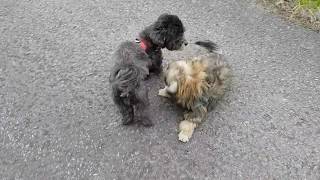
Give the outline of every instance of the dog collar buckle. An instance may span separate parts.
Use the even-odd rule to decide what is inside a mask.
[[[141,39],[143,40],[137,38],[135,41],[137,43],[139,43],[141,48],[145,51],[146,51],[148,46],[147,45],[145,41],[146,40]]]

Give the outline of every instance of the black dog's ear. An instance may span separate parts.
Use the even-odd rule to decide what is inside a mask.
[[[163,26],[163,25],[159,23],[155,23],[153,28],[151,32],[150,33],[150,38],[154,44],[159,45],[157,46],[164,47],[165,45],[165,43],[167,35],[167,28]]]

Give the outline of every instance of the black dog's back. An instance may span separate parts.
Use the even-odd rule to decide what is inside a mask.
[[[123,116],[123,124],[128,124],[133,122],[135,112],[134,111],[134,106],[142,110],[137,111],[136,113],[143,117],[143,124],[147,126],[152,125],[151,121],[146,117],[144,117],[148,115],[147,109],[148,101],[147,97],[148,95],[147,89],[142,85],[143,80],[147,77],[149,73],[148,66],[150,60],[146,53],[142,51],[138,44],[131,42],[127,41],[120,44],[119,48],[115,53],[113,59],[115,62],[115,64],[110,75],[109,80],[112,90],[112,96],[115,103],[119,108],[120,111]]]
[[[115,53],[114,58],[116,61],[115,63],[118,64],[135,64],[140,67],[140,63],[145,63],[145,64],[150,60],[148,56],[141,48],[138,43],[127,41],[125,41],[119,45],[118,49]]]
[[[122,97],[129,96],[130,92],[133,92],[139,85],[140,79],[140,71],[132,64],[128,64],[126,65],[118,66],[113,68],[113,72],[110,76],[110,81],[114,95],[116,95]]]
[[[118,49],[115,53],[113,59],[115,61],[115,65],[112,70],[113,70],[110,76],[110,82],[113,88],[118,90],[121,96],[128,96],[129,92],[134,91],[134,89],[138,87],[141,80],[145,78],[149,73],[148,67],[148,63],[150,60],[146,53],[142,51],[138,44],[131,42],[128,41],[121,43]]]

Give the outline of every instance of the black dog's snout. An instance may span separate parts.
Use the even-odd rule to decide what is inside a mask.
[[[187,46],[188,44],[187,40],[186,42],[185,40],[184,45]]]

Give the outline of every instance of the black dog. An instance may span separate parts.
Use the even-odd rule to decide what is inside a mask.
[[[134,121],[134,116],[136,115],[144,126],[151,126],[152,122],[149,117],[149,110],[148,90],[144,82],[144,81],[148,76],[150,71],[158,73],[161,71],[162,58],[162,48],[166,48],[169,50],[178,50],[184,48],[182,47],[188,44],[184,37],[184,27],[180,19],[176,15],[162,14],[155,23],[147,27],[139,34],[140,38],[135,42],[123,42],[115,53],[114,61],[116,61],[111,73],[109,80],[112,88],[112,93],[113,99],[123,117],[122,123],[126,125]]]

